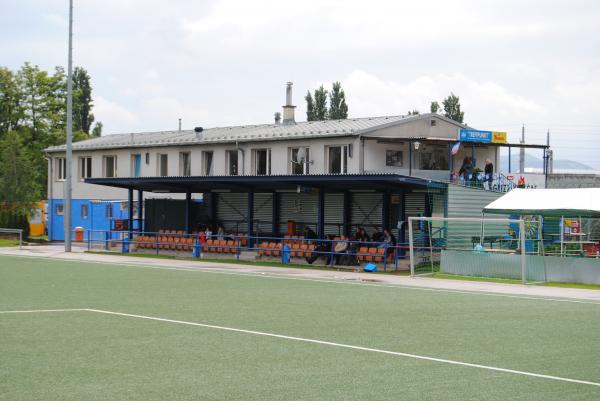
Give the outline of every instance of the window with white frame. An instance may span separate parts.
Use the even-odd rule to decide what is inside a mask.
[[[386,150],[386,166],[397,167],[403,167],[403,151],[399,150],[388,150],[390,149]]]
[[[254,170],[254,174],[259,175],[271,175],[271,149],[253,149]]]
[[[289,172],[296,175],[309,174],[310,156],[310,149],[307,147],[300,147],[296,148],[289,148]]]
[[[104,156],[103,159],[103,173],[104,177],[111,178],[116,177],[117,167],[117,160],[116,156]]]
[[[92,158],[90,157],[80,157],[79,160],[79,178],[82,180],[93,177],[92,176]]]
[[[166,154],[157,154],[157,175],[160,176],[168,176],[168,155]]]
[[[56,159],[56,179],[59,180],[65,180],[66,178],[66,159],[62,157]]]
[[[189,152],[180,152],[179,155],[179,163],[180,175],[183,176],[190,176],[191,174],[191,153]]]
[[[238,175],[238,151],[236,150],[229,150],[226,152],[227,174],[228,175]]]
[[[203,151],[202,154],[202,175],[209,176],[213,175],[213,151]]]
[[[64,215],[64,205],[62,204],[56,204],[55,207],[55,211],[56,215]]]
[[[348,152],[349,148],[348,145],[341,145],[339,146],[331,146],[327,147],[327,158],[328,174],[347,174]]]

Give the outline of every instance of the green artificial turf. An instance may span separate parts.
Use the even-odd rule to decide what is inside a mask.
[[[598,355],[600,348],[600,304],[577,303],[350,283],[284,279],[260,275],[245,275],[201,272],[0,256],[0,310],[92,308],[280,334],[454,360],[596,382],[600,382]],[[80,311],[56,313],[0,314],[0,400],[443,400],[600,400],[600,387],[570,383],[331,346],[179,324]]]
[[[208,258],[204,257],[200,259],[187,256],[141,253],[126,253],[103,251],[86,251],[87,253],[98,254],[112,254],[129,257],[139,258],[162,259],[199,261],[215,263],[232,264],[257,266],[278,267],[305,269],[315,269],[333,271],[347,271],[362,270],[362,266],[334,266],[319,264],[284,263],[271,260],[248,260],[232,258]],[[373,274],[384,274],[401,275],[406,276],[411,273],[408,271],[395,271],[395,266],[391,264],[387,266],[387,270],[383,270],[383,266],[379,263],[379,269]]]

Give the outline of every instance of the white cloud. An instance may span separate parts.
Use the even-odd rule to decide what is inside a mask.
[[[184,105],[177,99],[173,97],[161,96],[147,99],[142,102],[143,113],[148,116],[151,120],[155,122],[156,130],[161,129],[176,129],[178,124],[178,118],[182,118],[182,124],[184,128],[195,122],[206,120],[209,114],[206,110],[195,106],[189,103]]]
[[[460,97],[466,120],[469,123],[493,121],[499,117],[506,118],[521,118],[533,114],[544,114],[544,108],[535,101],[513,93],[496,82],[479,82],[461,74],[450,75],[438,74],[430,76],[421,76],[409,81],[398,81],[384,80],[374,75],[361,70],[356,70],[349,74],[343,82],[352,114],[358,116],[363,116],[389,114],[404,114],[408,111],[416,109],[422,112],[428,112],[432,100],[440,102],[452,92]]]
[[[567,114],[574,114],[578,117],[582,117],[585,115],[593,116],[598,113],[598,106],[600,91],[600,70],[596,70],[587,77],[576,82],[561,83],[555,86],[554,91],[556,96],[560,99],[569,100],[563,104]]]
[[[94,106],[93,111],[96,121],[102,121],[104,126],[104,133],[116,133],[117,131],[122,131],[134,129],[135,125],[139,120],[137,115],[126,108],[101,96],[96,95],[94,98]]]
[[[43,15],[43,19],[49,23],[63,27],[67,27],[68,26],[68,22],[66,18],[62,15],[50,13]]]

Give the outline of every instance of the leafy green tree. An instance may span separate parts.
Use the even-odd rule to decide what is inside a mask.
[[[330,105],[328,114],[328,118],[332,120],[347,119],[348,109],[345,99],[345,94],[342,88],[340,82],[337,81],[332,84],[332,90],[329,97],[329,101]]]
[[[439,111],[440,107],[439,103],[436,101],[432,101],[430,107],[430,112],[433,113],[437,113]]]
[[[102,127],[104,126],[102,123],[102,121],[98,121],[94,127],[94,128],[92,131],[92,135],[93,137],[97,137],[102,136]]]
[[[417,110],[415,109],[411,111],[409,110],[407,114],[409,116],[415,115],[419,115],[421,113]]]
[[[23,96],[21,90],[20,92],[16,75],[10,70],[4,67],[0,67],[0,139],[9,131],[14,129],[18,129],[24,117],[24,112],[22,106]]]
[[[17,131],[11,130],[4,137],[0,142],[0,204],[18,204],[24,207],[30,207],[33,202],[39,200],[40,192],[40,188],[39,181],[36,176],[38,172],[33,167],[32,159],[37,156],[29,152],[22,139],[19,135]]]
[[[445,112],[444,116],[460,123],[463,123],[464,116],[464,112],[461,111],[460,102],[460,98],[452,93],[443,101],[444,110]]]
[[[67,78],[63,68],[57,67],[51,72],[44,71],[35,65],[26,62],[18,71],[14,72],[6,68],[0,67],[0,140],[5,139],[7,135],[16,136],[28,161],[21,163],[20,169],[27,169],[33,173],[29,178],[36,186],[37,190],[30,192],[40,196],[45,196],[47,171],[47,164],[42,151],[48,146],[64,144],[66,139],[66,116]],[[91,87],[89,74],[82,68],[76,66],[74,76],[74,141],[90,138],[89,133],[93,121]],[[97,122],[92,134],[101,135],[102,124]],[[1,152],[9,145],[10,150],[16,148],[14,141],[3,145]]]
[[[80,130],[90,135],[90,130],[95,118],[92,112],[93,105],[92,102],[92,90],[90,82],[90,77],[86,70],[81,67],[75,67],[73,74],[73,120],[74,130]]]
[[[307,121],[315,121],[315,107],[313,98],[310,92],[311,91],[307,91],[307,95],[305,96],[306,104],[306,109]]]
[[[328,91],[324,89],[323,84],[319,88],[314,91],[314,114],[315,120],[320,121],[328,119],[327,100],[327,95]]]

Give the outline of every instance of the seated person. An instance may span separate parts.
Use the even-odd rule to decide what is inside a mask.
[[[375,231],[371,237],[373,242],[382,242],[384,239],[384,235],[380,230],[379,232],[379,227],[375,227]]]

